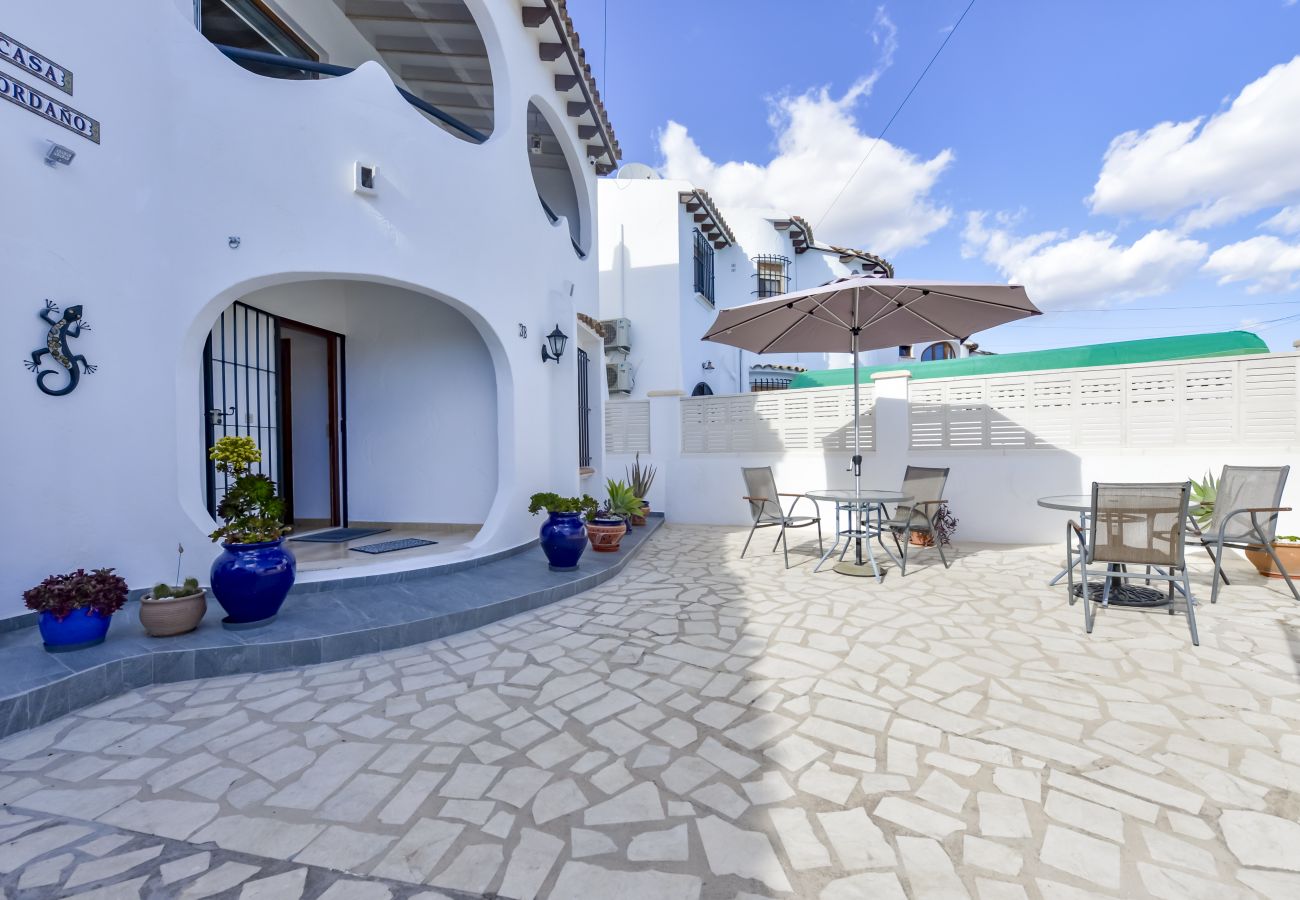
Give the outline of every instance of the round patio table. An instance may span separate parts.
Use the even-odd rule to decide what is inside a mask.
[[[905,504],[913,499],[910,495],[888,490],[846,488],[811,491],[805,495],[816,502],[831,502],[835,504],[836,522],[833,544],[820,560],[814,570],[818,571],[839,545],[842,536],[845,540],[839,561],[832,569],[840,574],[862,577],[871,575],[880,583],[882,573],[873,553],[870,540],[874,536],[879,540],[887,555],[893,558],[881,537],[884,530],[885,504]],[[850,544],[856,545],[854,561],[843,561]],[[841,528],[840,517],[842,512],[848,514],[847,527]],[[873,511],[877,522],[871,523]]]
[[[1151,588],[1128,583],[1123,578],[1110,578],[1109,602],[1115,605],[1149,607],[1168,603],[1168,594]],[[1091,538],[1092,493],[1079,493],[1047,496],[1036,501],[1040,507],[1078,513],[1079,523],[1086,537]],[[1083,560],[1081,554],[1072,564],[1068,565],[1049,581],[1049,586],[1057,584],[1073,568],[1078,568]],[[1102,581],[1089,584],[1090,596],[1100,601],[1103,589]],[[1082,597],[1084,587],[1081,583],[1074,586],[1074,595]],[[1198,506],[1189,507],[1189,516]]]

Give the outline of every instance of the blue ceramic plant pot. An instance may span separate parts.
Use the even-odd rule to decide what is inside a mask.
[[[213,563],[210,574],[210,582],[213,595],[227,613],[222,625],[228,628],[246,628],[269,624],[277,614],[295,580],[297,561],[281,540],[249,544],[223,544],[223,552]]]
[[[570,513],[550,512],[540,531],[540,543],[553,571],[569,571],[577,568],[577,564],[587,545],[587,535],[584,519],[581,513]]]
[[[59,652],[80,649],[100,644],[104,641],[110,625],[112,614],[102,615],[93,609],[79,608],[74,610],[61,620],[48,612],[41,612],[38,621],[39,630],[46,650],[52,652]]]

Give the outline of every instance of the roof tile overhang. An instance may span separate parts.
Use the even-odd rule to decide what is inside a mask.
[[[750,371],[777,371],[797,373],[802,373],[808,371],[806,367],[782,364],[765,364],[759,364],[751,365]]]
[[[773,226],[779,231],[788,232],[795,254],[801,254],[814,247],[814,241],[812,229],[808,222],[801,217],[792,215],[787,219],[778,219],[772,220]]]
[[[582,312],[577,312],[577,320],[587,327],[597,335],[602,338],[606,337],[606,330],[600,321]]]
[[[595,160],[597,174],[603,175],[612,172],[621,156],[621,151],[589,65],[564,0],[544,0],[539,4],[526,1],[521,12],[524,27],[537,30],[539,58],[553,70],[556,93],[567,99],[567,114],[576,121],[579,138],[585,141],[596,139],[586,145],[587,156]]]
[[[715,249],[722,249],[735,243],[734,236],[715,204],[707,192],[701,189],[679,192],[679,201],[685,206],[688,213],[692,214],[695,225],[712,243]]]
[[[855,260],[861,260],[870,271],[864,273],[877,277],[892,278],[896,275],[892,264],[886,259],[859,249],[834,246],[826,246],[818,245],[813,248],[825,253],[838,254],[840,262],[848,264]]]

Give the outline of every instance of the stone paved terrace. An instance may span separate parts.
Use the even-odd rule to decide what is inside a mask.
[[[783,572],[778,555],[738,560],[743,531],[666,525],[620,576],[581,595],[449,639],[310,668],[146,687],[0,742],[0,896],[17,897],[443,898],[494,894],[510,898],[948,898],[1073,900],[1091,897],[1227,898],[1300,896],[1300,606],[1242,566],[1217,606],[1201,606],[1201,648],[1191,648],[1182,615],[1112,609],[1085,636],[1080,609],[1044,583],[1059,563],[1055,548],[965,548],[951,571],[929,564],[880,585],[801,567]],[[1194,585],[1208,595],[1208,567],[1199,561]]]

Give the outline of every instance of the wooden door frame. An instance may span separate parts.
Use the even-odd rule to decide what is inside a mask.
[[[344,386],[345,378],[343,350],[345,335],[286,317],[278,316],[280,327],[325,338],[327,353],[327,416],[329,428],[330,481],[330,518],[332,526],[341,527],[347,526],[347,492],[346,449],[344,439],[345,397]],[[281,377],[282,408],[281,435],[289,435],[288,449],[292,449],[292,422],[288,415],[292,408],[292,390],[288,377]],[[286,495],[292,497],[292,460],[286,452],[287,463],[284,472],[290,479]]]

